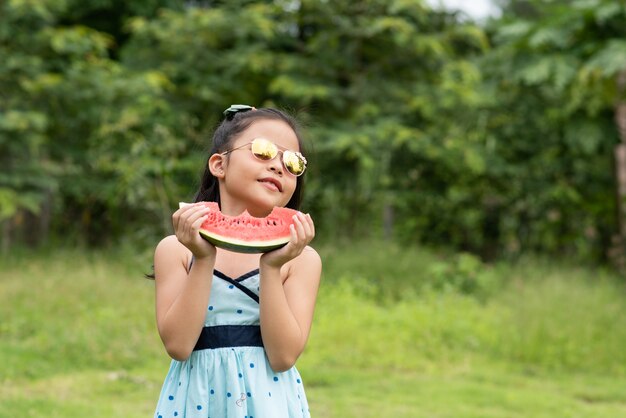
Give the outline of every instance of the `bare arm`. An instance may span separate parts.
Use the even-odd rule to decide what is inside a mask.
[[[312,220],[308,216],[296,222],[295,232],[292,232],[292,240],[284,249],[262,256],[260,266],[261,283],[260,290],[260,319],[263,342],[270,364],[275,371],[284,371],[293,366],[305,347],[310,331],[321,273],[321,261],[316,251],[305,245],[312,240],[314,233]]]
[[[178,210],[173,216],[173,220],[177,235],[164,238],[157,246],[154,257],[156,290],[156,317],[158,330],[167,352],[174,359],[183,360],[189,357],[202,329],[210,294],[215,257],[215,247],[202,240],[197,231],[205,213],[201,207],[191,207]],[[194,263],[188,273],[188,262],[194,254]]]

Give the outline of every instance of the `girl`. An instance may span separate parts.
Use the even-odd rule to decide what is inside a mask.
[[[164,238],[155,249],[156,315],[158,330],[166,350],[173,359],[156,408],[155,417],[270,418],[310,417],[309,410],[300,376],[294,365],[305,346],[310,330],[321,273],[321,262],[317,252],[308,246],[314,235],[314,225],[310,216],[300,213],[294,216],[290,241],[285,247],[262,255],[234,253],[213,246],[199,236],[199,227],[207,217],[204,205],[188,205],[172,214],[175,235]],[[236,216],[246,210],[253,216],[264,217],[277,205],[297,209],[301,200],[303,175],[307,161],[300,152],[302,141],[294,120],[283,112],[273,109],[234,105],[225,111],[226,118],[215,131],[212,147],[195,201],[217,201],[223,214]]]

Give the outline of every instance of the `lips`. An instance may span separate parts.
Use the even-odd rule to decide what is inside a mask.
[[[267,183],[271,184],[276,187],[276,189],[280,192],[284,191],[283,190],[282,185],[278,180],[274,178],[269,177],[267,178],[259,179],[258,181],[263,183]]]

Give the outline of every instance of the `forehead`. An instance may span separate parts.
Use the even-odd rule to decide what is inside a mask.
[[[261,137],[270,140],[283,148],[293,150],[299,150],[298,138],[292,128],[285,122],[280,120],[266,119],[261,119],[254,122],[236,138],[233,145],[234,147],[239,146],[251,141],[256,138]]]

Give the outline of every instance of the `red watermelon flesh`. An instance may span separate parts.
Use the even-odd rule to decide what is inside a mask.
[[[216,202],[199,202],[211,209],[205,222],[201,225],[199,233],[202,237],[216,246],[236,252],[249,253],[265,253],[282,247],[290,241],[290,226],[293,222],[293,217],[298,211],[289,208],[275,207],[269,215],[263,218],[252,217],[247,211],[237,216],[222,215]],[[180,208],[186,204],[180,203]]]

